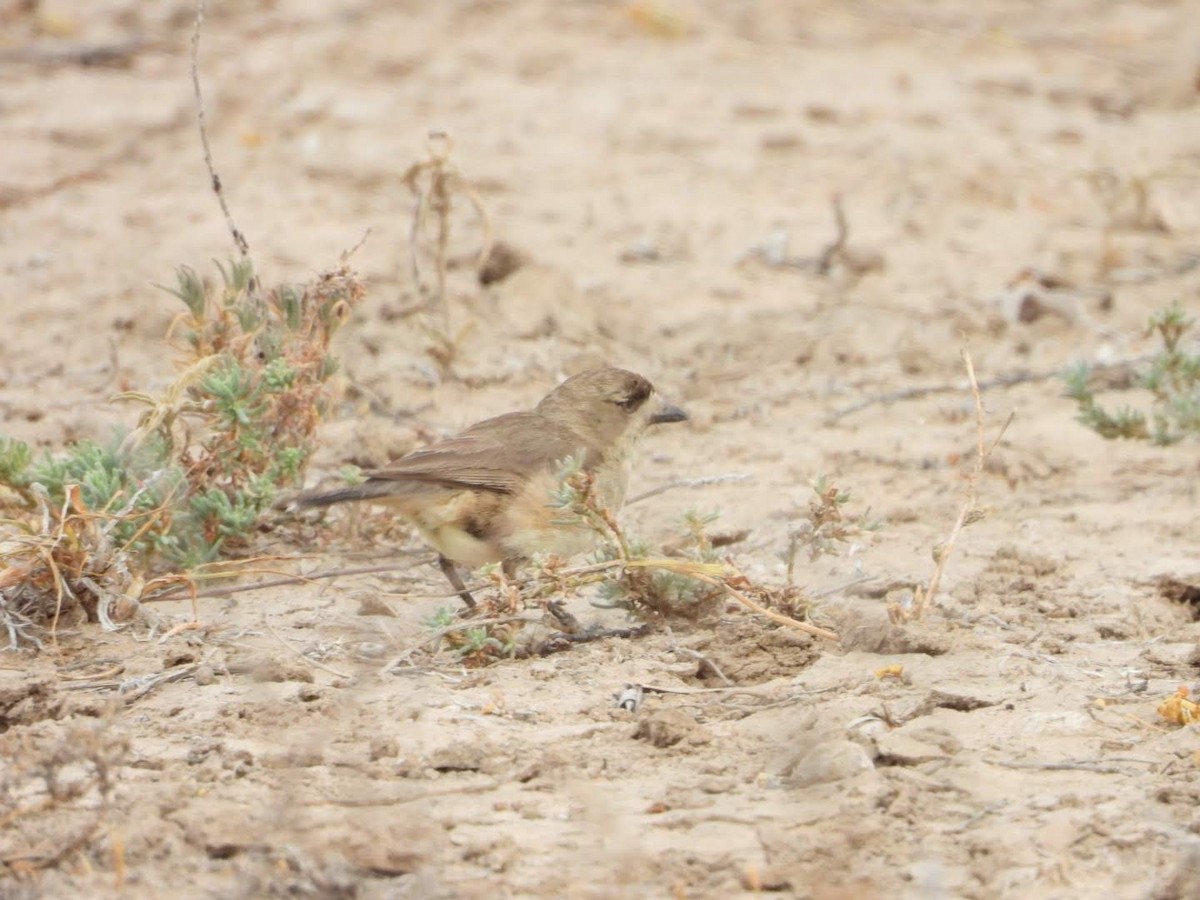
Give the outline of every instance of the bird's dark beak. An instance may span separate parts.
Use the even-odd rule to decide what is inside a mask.
[[[684,421],[688,419],[687,413],[682,409],[674,405],[664,402],[658,411],[651,415],[649,422],[651,425]]]

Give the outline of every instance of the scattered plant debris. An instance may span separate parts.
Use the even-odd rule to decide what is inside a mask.
[[[1159,716],[1171,723],[1182,726],[1187,725],[1200,720],[1200,705],[1189,698],[1191,690],[1185,685],[1181,685],[1174,694],[1158,705],[1157,710]]]
[[[0,736],[0,755],[6,762],[0,769],[0,877],[35,878],[38,872],[58,866],[82,854],[105,835],[118,771],[129,755],[129,741],[102,722],[91,721],[54,734],[14,733]],[[54,831],[54,841],[46,841],[47,832]]]

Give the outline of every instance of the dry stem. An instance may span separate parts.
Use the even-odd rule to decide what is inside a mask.
[[[630,497],[625,502],[625,507],[678,488],[687,488],[702,487],[720,484],[743,482],[749,480],[753,477],[743,473],[730,473],[725,474],[673,480]]]
[[[206,120],[206,111],[201,90],[198,61],[199,45],[205,10],[205,0],[197,0],[195,22],[191,43],[191,74],[196,102],[198,128],[203,150],[204,161],[210,176],[212,188],[217,198],[228,228],[241,256],[250,262],[250,256],[248,242],[235,223],[225,198],[222,183],[214,165],[207,133]],[[251,283],[251,291],[257,286],[255,278]]]
[[[422,239],[431,212],[436,221],[433,252],[436,268],[436,276],[433,293],[442,321],[443,339],[450,340],[449,319],[445,292],[451,211],[454,192],[462,194],[475,210],[483,230],[483,240],[478,256],[479,266],[488,258],[493,241],[490,219],[478,193],[462,176],[450,159],[454,142],[442,131],[429,134],[429,158],[410,166],[402,178],[416,199],[410,226],[410,265],[414,286],[419,292],[424,293],[420,267],[420,258]],[[428,181],[427,187],[422,186],[422,178]]]
[[[834,192],[830,200],[835,220],[836,231],[834,240],[822,250],[815,262],[815,271],[820,275],[828,275],[837,257],[844,249],[848,239],[849,229],[843,206],[841,192]]]
[[[945,542],[935,549],[936,566],[927,588],[923,591],[918,589],[915,605],[910,613],[896,607],[889,608],[889,613],[893,620],[922,619],[936,598],[945,566],[955,547],[959,535],[964,527],[983,517],[983,513],[976,507],[978,486],[987,458],[1003,436],[1013,418],[1011,414],[990,446],[986,444],[984,431],[985,413],[978,381],[969,352],[964,348],[960,351],[968,376],[976,413],[976,453],[974,465],[968,476],[965,499],[950,533]]]
[[[963,386],[959,383],[918,386],[900,389],[870,396],[833,411],[826,416],[825,424],[831,425],[848,416],[876,405],[889,406],[895,402],[920,399],[928,396],[959,392]],[[1052,380],[1063,376],[1063,368],[1058,368],[1033,372],[1025,370],[1006,373],[984,381],[978,385],[980,391],[998,387],[1009,387]],[[1094,365],[1093,371],[1099,373],[1114,372],[1132,368],[1148,361],[1151,357],[1145,355],[1128,359]]]

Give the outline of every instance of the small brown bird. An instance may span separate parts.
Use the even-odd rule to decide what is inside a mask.
[[[613,512],[623,505],[636,444],[649,425],[686,420],[686,412],[661,400],[646,377],[612,367],[583,372],[561,383],[531,411],[506,414],[477,423],[461,433],[403,457],[383,469],[369,472],[365,483],[295,498],[295,505],[310,507],[365,500],[390,505],[415,525],[425,539],[438,551],[440,567],[467,606],[475,606],[455,564],[472,567],[500,561],[508,575],[537,552],[571,556],[594,545],[596,534],[586,526],[566,523],[551,501],[565,459],[581,457],[583,470],[592,473],[598,498]]]

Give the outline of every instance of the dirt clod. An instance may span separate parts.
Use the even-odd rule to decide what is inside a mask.
[[[694,716],[677,709],[662,709],[647,715],[638,722],[633,735],[636,739],[646,741],[656,747],[663,748],[672,747],[686,739],[694,743],[697,737],[704,739],[706,730],[696,720]]]

